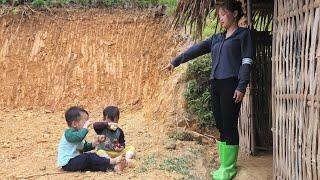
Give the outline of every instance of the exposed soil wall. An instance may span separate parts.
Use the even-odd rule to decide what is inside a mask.
[[[183,42],[171,31],[165,18],[154,18],[144,13],[130,11],[94,9],[88,10],[81,10],[57,10],[51,13],[31,12],[18,13],[14,15],[10,14],[0,19],[0,106],[33,108],[44,107],[51,110],[62,109],[70,105],[83,105],[87,107],[96,106],[104,106],[110,104],[115,104],[123,107],[137,104],[144,107],[157,104],[167,97],[159,97],[159,94],[166,95],[172,93],[163,88],[168,79],[168,74],[161,70],[177,52],[177,48],[181,46]],[[174,88],[171,83],[168,88]]]

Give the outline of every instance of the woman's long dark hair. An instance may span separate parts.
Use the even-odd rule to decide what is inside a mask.
[[[232,0],[224,0],[222,4],[218,6],[218,8],[216,9],[220,10],[218,9],[223,9],[227,10],[231,12],[237,11],[238,13],[237,17],[236,18],[238,22],[244,14],[242,7],[242,3],[240,1]]]

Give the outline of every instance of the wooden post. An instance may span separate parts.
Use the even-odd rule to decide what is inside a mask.
[[[251,111],[251,118],[248,120],[252,121],[250,123],[250,133],[251,131],[250,137],[250,141],[251,151],[252,155],[255,155],[255,130],[253,122],[254,124],[254,119],[253,112]],[[247,0],[247,14],[248,28],[252,30],[253,29],[252,20],[252,0]],[[251,83],[252,81],[251,79],[250,84],[250,93],[249,102],[250,102],[249,106],[251,106],[251,109],[252,110],[253,109],[252,104],[253,106],[252,99],[252,88],[251,90],[252,85]],[[251,74],[251,78],[252,80],[252,75]]]
[[[247,14],[248,26],[251,30],[252,28],[252,0],[247,0]]]

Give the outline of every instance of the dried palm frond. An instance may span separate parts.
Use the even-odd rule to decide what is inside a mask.
[[[190,25],[190,30],[191,32],[194,27],[195,29],[195,36],[197,37],[201,37],[202,35],[202,31],[205,26],[207,17],[213,8],[214,4],[215,1],[209,0],[180,0],[177,7],[174,18],[173,23],[174,28],[176,28],[180,26],[183,26]]]
[[[252,13],[254,29],[258,30],[259,31],[271,31],[272,27],[273,14],[273,10],[272,8],[268,9],[269,8],[264,8],[256,9],[254,8]]]
[[[201,39],[203,30],[206,24],[206,20],[209,15],[215,8],[215,4],[220,4],[222,0],[180,0],[177,7],[173,21],[173,27],[176,28],[183,26],[184,27],[189,26],[190,34],[194,29],[194,38]],[[253,3],[252,15],[253,19],[253,25],[256,30],[261,31],[271,31],[272,26],[273,12],[273,1],[259,0],[254,0]],[[221,27],[217,24],[214,26],[213,33],[221,31]],[[247,0],[241,0],[244,5],[244,9],[246,6]],[[216,14],[210,18],[216,22]]]

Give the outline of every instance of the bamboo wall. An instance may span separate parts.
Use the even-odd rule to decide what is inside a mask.
[[[320,85],[320,1],[318,0],[275,0],[274,30],[273,35],[272,86],[273,136],[274,162],[274,179],[320,179]]]
[[[241,151],[246,153],[247,154],[254,154],[254,143],[253,128],[252,109],[252,97],[251,88],[250,90],[251,83],[247,88],[245,96],[243,100],[242,105],[240,112],[238,127],[239,135],[239,143],[240,149]]]

